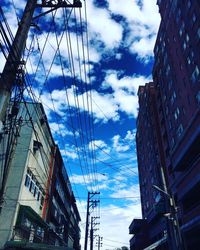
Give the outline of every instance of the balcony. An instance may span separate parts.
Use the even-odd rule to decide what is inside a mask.
[[[200,112],[197,112],[193,119],[191,121],[187,128],[186,128],[184,133],[180,140],[174,149],[172,153],[172,157],[173,167],[175,171],[183,171],[194,166],[199,159],[200,158],[200,154],[199,150],[200,146],[200,129],[199,125],[200,121]]]
[[[149,241],[147,236],[143,233],[135,235],[130,239],[130,249],[139,250],[143,249],[144,247],[148,245]]]
[[[146,226],[146,220],[144,219],[134,219],[130,225],[129,228],[129,234],[136,234]]]

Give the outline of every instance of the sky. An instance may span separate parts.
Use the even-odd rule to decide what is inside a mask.
[[[141,217],[135,137],[138,106],[137,90],[139,85],[143,85],[151,80],[151,73],[153,62],[153,50],[160,20],[156,0],[82,0],[82,9],[60,9],[35,19],[29,33],[23,58],[26,62],[26,78],[28,89],[25,93],[27,99],[42,102],[46,113],[53,136],[61,151],[77,202],[82,220],[80,224],[81,228],[81,240],[83,248],[85,224],[85,216],[88,192],[101,192],[93,197],[100,201],[98,206],[91,211],[91,216],[100,216],[97,234],[103,237],[103,250],[129,245],[130,237],[128,228],[133,219]],[[5,0],[1,4],[13,34],[15,33],[25,5],[25,0]],[[46,10],[37,8],[34,17]],[[2,52],[0,58],[1,62],[5,61]],[[0,72],[2,70],[4,63],[0,64]]]

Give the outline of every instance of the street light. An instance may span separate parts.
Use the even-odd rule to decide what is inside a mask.
[[[172,210],[168,214],[172,215],[171,220],[172,218],[174,233],[177,249],[184,250],[185,248],[183,242],[180,228],[177,213],[178,209],[177,208],[174,197],[171,193],[171,196],[167,191],[163,190],[159,187],[156,185],[152,185],[152,187],[156,189],[158,191],[163,194],[169,199],[170,205],[170,210]]]

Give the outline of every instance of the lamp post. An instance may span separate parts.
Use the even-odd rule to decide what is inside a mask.
[[[172,219],[174,235],[175,240],[176,244],[176,249],[179,250],[185,250],[182,237],[179,223],[177,213],[177,208],[174,197],[171,193],[170,195],[166,190],[163,190],[159,187],[155,185],[152,185],[152,187],[156,189],[158,191],[163,194],[168,198],[170,205],[170,215],[172,215],[171,219]]]

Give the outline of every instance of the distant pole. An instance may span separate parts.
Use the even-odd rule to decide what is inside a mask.
[[[98,236],[98,250],[100,250],[100,236]]]
[[[98,194],[101,194],[98,192],[88,192],[87,205],[86,220],[85,236],[85,241],[84,250],[87,250],[88,239],[89,223],[90,212],[90,208],[92,208],[92,209],[97,206],[97,203],[101,202],[98,200],[92,200],[92,196],[93,197]]]
[[[93,250],[93,243],[94,235],[93,222],[94,218],[92,217],[91,217],[91,224],[90,237],[90,250]]]
[[[100,237],[98,234],[98,239],[97,244],[98,250],[100,250],[101,246],[102,248],[102,243],[103,237]]]
[[[89,204],[90,196],[90,192],[88,192],[87,205],[86,219],[86,223],[85,236],[85,241],[84,250],[87,250],[88,237],[88,233],[89,221]]]

